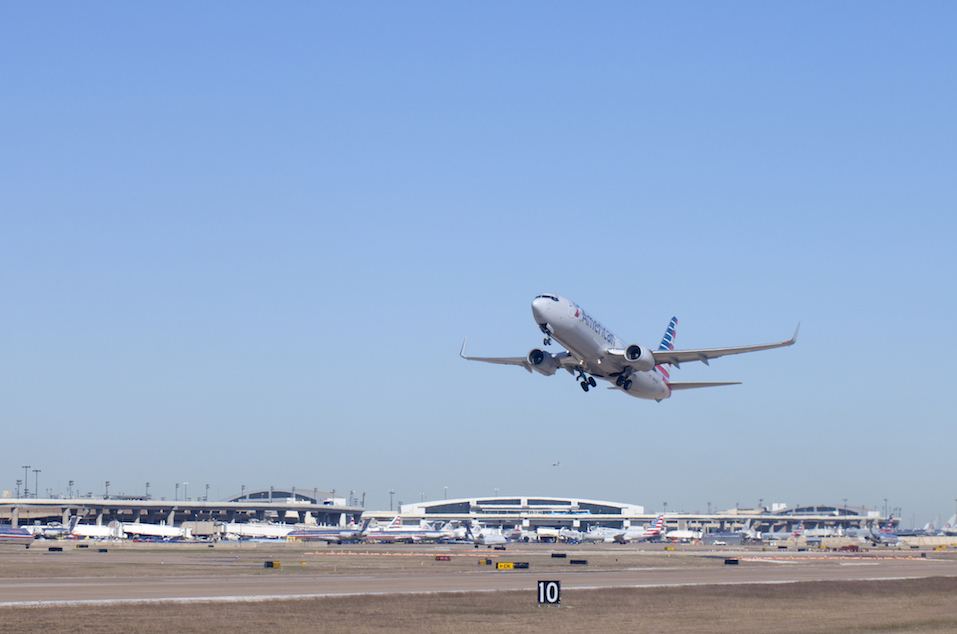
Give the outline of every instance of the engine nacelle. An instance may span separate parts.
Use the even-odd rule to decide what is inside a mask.
[[[654,356],[651,350],[634,344],[631,344],[625,350],[625,360],[627,365],[631,366],[633,370],[640,371],[648,371],[655,367],[655,361]]]
[[[560,367],[559,361],[555,355],[539,349],[533,349],[528,353],[527,358],[528,364],[534,371],[547,376],[553,375]]]

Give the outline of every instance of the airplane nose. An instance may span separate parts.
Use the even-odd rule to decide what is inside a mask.
[[[540,297],[534,299],[531,306],[534,319],[536,323],[543,324],[548,322],[547,315],[547,309],[549,300]]]

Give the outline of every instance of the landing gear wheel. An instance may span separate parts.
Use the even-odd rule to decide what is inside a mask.
[[[619,375],[616,379],[616,385],[620,387],[622,386],[625,380],[623,376]]]
[[[543,340],[543,345],[547,346],[551,345],[552,341],[551,338],[547,337],[546,336]]]
[[[588,382],[583,380],[580,384],[581,387],[584,392],[588,392],[590,388]]]
[[[629,378],[622,383],[622,386],[625,391],[629,390],[632,384],[632,382]]]
[[[590,386],[592,387],[596,387],[596,379],[595,381],[594,377],[588,377],[587,381]]]

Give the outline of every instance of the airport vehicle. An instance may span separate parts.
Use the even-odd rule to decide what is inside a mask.
[[[626,344],[571,300],[552,294],[542,294],[532,300],[533,319],[544,335],[543,344],[548,347],[555,340],[567,350],[554,354],[536,347],[523,357],[483,357],[466,355],[464,340],[459,354],[463,359],[495,364],[520,366],[528,371],[550,376],[562,369],[576,376],[582,390],[586,392],[597,386],[596,377],[614,384],[610,387],[635,397],[660,401],[671,397],[673,391],[740,384],[732,381],[692,382],[672,382],[667,365],[678,367],[683,363],[699,361],[709,365],[709,361],[716,358],[789,346],[795,343],[798,331],[789,339],[773,343],[735,347],[674,350],[678,319],[673,316],[656,350],[636,344]]]
[[[29,545],[34,541],[35,535],[30,531],[25,528],[8,525],[0,525],[0,544],[6,544]]]
[[[613,541],[617,543],[624,543],[650,541],[654,541],[661,537],[664,526],[664,515],[659,513],[653,525],[645,526],[631,527],[622,531],[614,536]]]

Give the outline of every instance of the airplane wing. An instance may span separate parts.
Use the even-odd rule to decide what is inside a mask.
[[[671,390],[681,390],[723,386],[734,385],[738,385],[742,382],[669,382],[669,386]]]
[[[465,354],[466,341],[464,339],[460,353],[460,357],[467,360],[504,365],[513,365],[523,367],[527,372],[532,372],[531,368],[526,357],[486,357],[470,356]]]
[[[531,366],[526,357],[486,357],[470,356],[465,354],[466,343],[463,339],[462,347],[460,351],[460,357],[467,360],[504,365],[511,365],[523,367],[527,372],[532,372]],[[578,360],[564,352],[556,355],[560,367],[564,368],[575,367],[578,365]]]
[[[790,346],[796,342],[800,326],[800,323],[791,338],[786,340],[767,344],[734,347],[676,350],[661,350],[653,352],[656,364],[671,364],[679,367],[681,363],[700,361],[708,365],[709,360],[720,357],[747,353]]]

